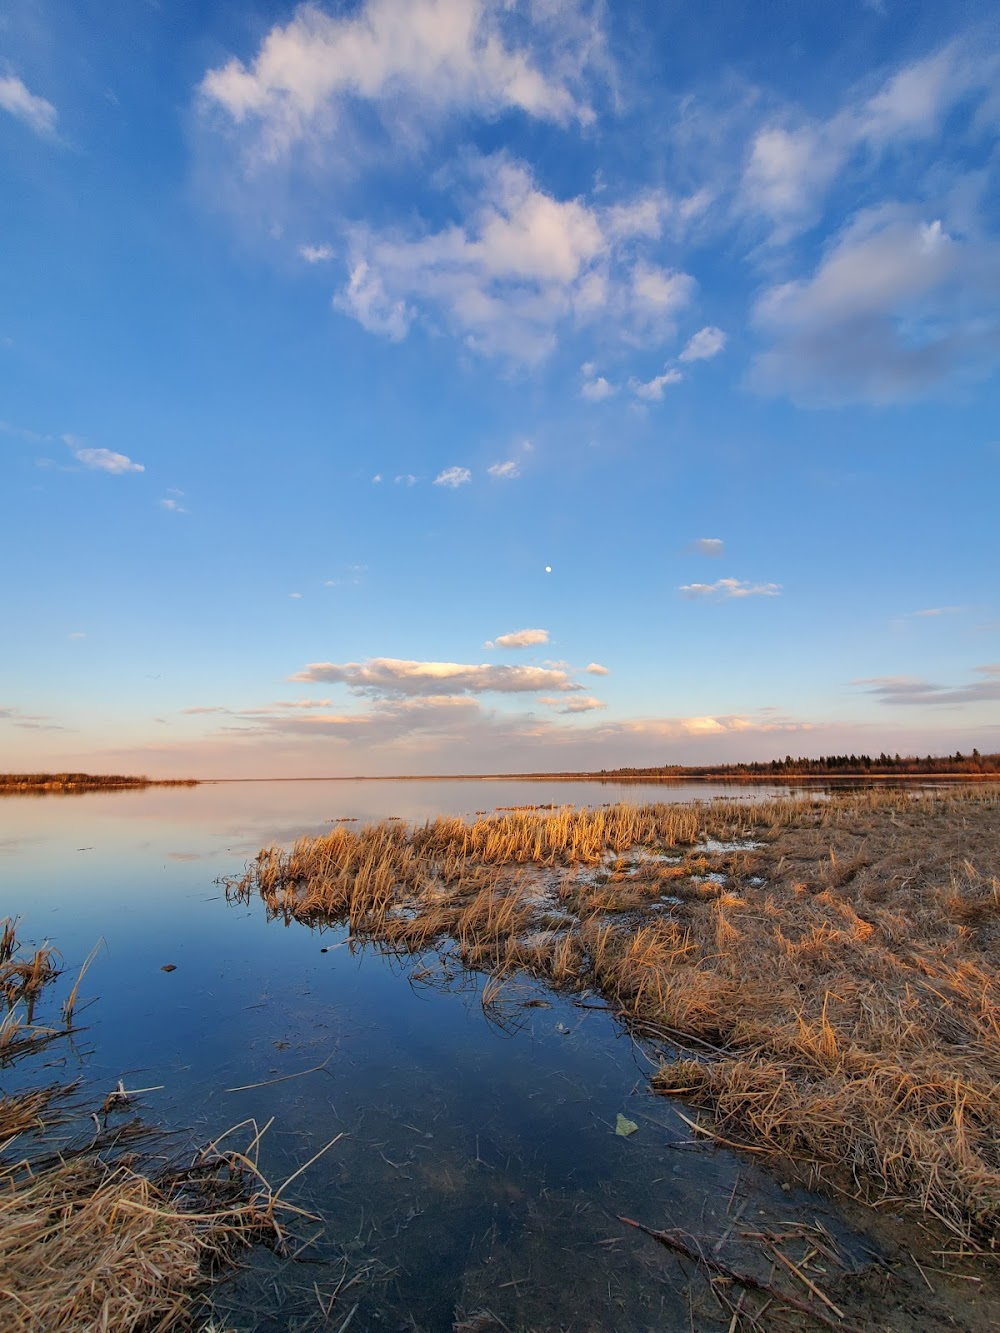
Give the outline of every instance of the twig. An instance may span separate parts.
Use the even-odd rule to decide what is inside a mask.
[[[352,1308],[345,1319],[340,1326],[338,1333],[345,1333],[358,1309],[358,1302]]]
[[[272,1206],[277,1203],[278,1199],[291,1182],[300,1175],[330,1148],[345,1136],[345,1132],[340,1132],[289,1177],[284,1182],[274,1194],[270,1202]]]
[[[674,1106],[675,1113],[693,1130],[729,1148],[741,1151],[760,1154],[765,1154],[770,1150],[763,1148],[728,1140],[709,1128],[698,1123],[687,1117]]]
[[[267,1080],[225,1089],[224,1093],[231,1093],[268,1086],[290,1080],[323,1070],[333,1057],[333,1052],[321,1064],[305,1070]]]
[[[665,1246],[718,1274],[747,1288],[759,1291],[784,1304],[807,1315],[827,1327],[842,1330],[845,1326],[832,1320],[805,1302],[785,1293],[751,1274],[738,1271],[716,1258],[707,1255],[698,1248],[688,1243],[674,1232],[653,1229],[626,1217],[618,1215],[618,1220],[645,1233]]]
[[[105,940],[102,936],[94,946],[82,966],[69,996],[65,1002],[63,1008],[64,1015],[67,1027],[71,1027],[74,1010],[80,985],[86,972],[96,956],[101,947],[108,948]]]
[[[803,1270],[782,1252],[775,1243],[771,1241],[771,1249],[779,1260],[783,1263],[803,1282],[805,1286],[835,1314],[842,1320],[846,1317],[842,1311],[822,1292],[803,1271]]]

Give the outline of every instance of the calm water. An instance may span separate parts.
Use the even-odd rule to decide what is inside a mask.
[[[620,1213],[654,1226],[684,1226],[701,1235],[720,1236],[737,1211],[758,1223],[821,1215],[838,1230],[830,1209],[804,1193],[788,1193],[752,1164],[690,1143],[689,1131],[666,1100],[645,1091],[653,1052],[638,1049],[610,1016],[525,982],[512,985],[498,1015],[488,1016],[479,1001],[482,978],[430,958],[396,959],[351,951],[343,932],[267,923],[261,905],[229,906],[215,878],[238,871],[261,845],[328,828],[333,819],[471,813],[508,805],[761,796],[764,789],[621,787],[573,783],[376,782],[227,784],[129,793],[0,799],[0,915],[20,915],[23,940],[56,944],[72,973],[97,939],[106,941],[84,984],[86,1032],[71,1052],[60,1050],[61,1072],[82,1076],[99,1101],[121,1077],[129,1087],[164,1086],[143,1098],[147,1116],[204,1142],[247,1117],[274,1122],[265,1138],[262,1165],[277,1184],[338,1132],[346,1136],[294,1184],[294,1200],[320,1216],[307,1266],[262,1255],[216,1294],[219,1316],[230,1328],[324,1327],[319,1313],[341,1277],[361,1276],[339,1296],[327,1325],[338,1330],[356,1305],[352,1328],[448,1330],[461,1318],[488,1309],[510,1329],[636,1330],[691,1327],[687,1273],[665,1249],[615,1220]],[[629,1139],[613,1133],[619,1110],[641,1126]],[[727,1326],[712,1301],[694,1326]]]

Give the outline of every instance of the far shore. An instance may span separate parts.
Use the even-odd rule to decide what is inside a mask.
[[[199,779],[153,779],[143,776],[111,775],[95,775],[80,773],[41,773],[37,774],[0,774],[0,794],[39,793],[75,793],[89,791],[144,789],[153,786],[190,786],[199,785]]]
[[[401,774],[298,777],[208,778],[193,780],[187,785],[270,782],[386,782],[567,781],[594,782],[608,785],[631,784],[674,785],[692,783],[725,783],[747,785],[806,785],[822,787],[845,785],[856,786],[860,782],[894,782],[912,784],[943,781],[958,783],[979,782],[1000,782],[1000,772],[972,773],[937,772],[903,773],[861,771],[822,776],[815,774],[751,774],[697,771],[673,773],[666,775],[638,775],[597,772],[554,772],[447,774]]]
[[[188,787],[239,783],[346,782],[583,782],[607,785],[644,785],[669,787],[686,784],[836,788],[872,784],[925,785],[929,783],[963,784],[1000,782],[1000,766],[963,769],[952,762],[953,767],[913,771],[877,768],[837,769],[825,772],[747,771],[740,766],[711,768],[673,768],[668,772],[616,771],[582,771],[498,773],[343,775],[288,777],[263,777],[152,778],[145,776],[72,773],[0,774],[0,795],[23,794],[77,794],[102,791],[144,790],[153,787]],[[984,756],[986,760],[995,761],[998,756]]]

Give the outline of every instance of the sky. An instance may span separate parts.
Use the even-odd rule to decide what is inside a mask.
[[[320,4],[9,0],[0,16],[0,472],[5,559],[0,587],[0,768],[236,777],[532,772],[846,753],[1000,751],[1000,21],[990,3],[873,0],[599,4],[584,0],[326,0]]]

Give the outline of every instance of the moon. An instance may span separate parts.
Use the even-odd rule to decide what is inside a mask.
[[[552,572],[552,567],[547,565],[546,567],[545,565],[545,571],[547,574]]]

